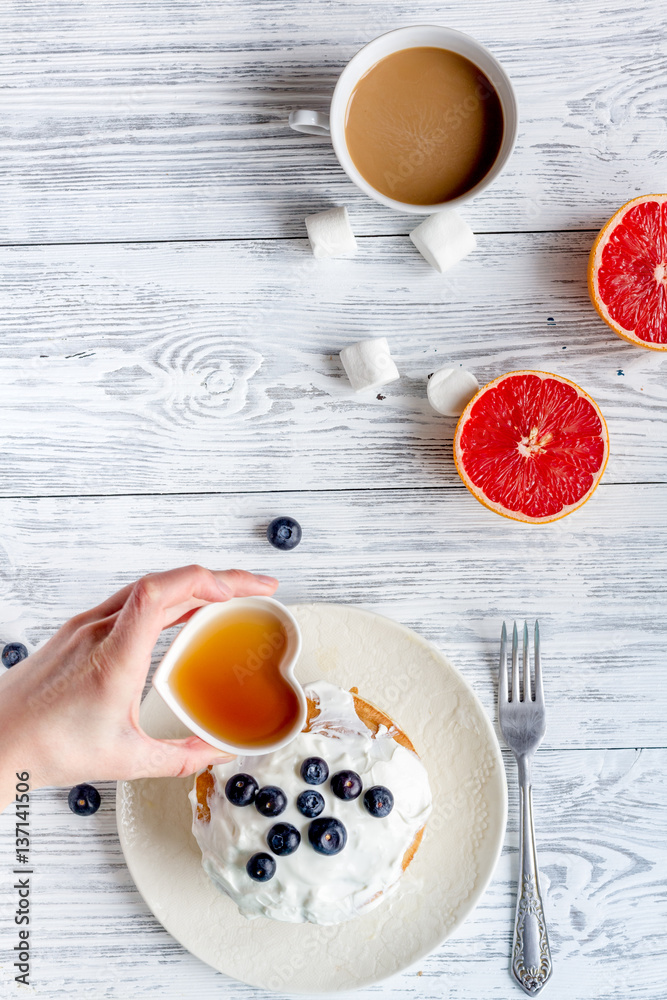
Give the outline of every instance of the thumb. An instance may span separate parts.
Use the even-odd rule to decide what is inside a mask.
[[[180,739],[160,739],[148,738],[142,777],[182,777],[190,775],[210,764],[224,763],[234,759],[234,755],[222,753],[195,735]]]

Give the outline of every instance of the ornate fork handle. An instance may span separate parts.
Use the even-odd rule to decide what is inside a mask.
[[[529,759],[519,758],[517,762],[519,767],[520,795],[520,879],[516,910],[512,957],[512,973],[519,984],[528,995],[536,996],[551,976],[552,966],[547,931],[539,885],[539,879],[534,834]]]

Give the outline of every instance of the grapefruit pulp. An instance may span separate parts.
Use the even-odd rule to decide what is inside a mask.
[[[459,419],[454,438],[454,457],[457,469],[465,485],[482,504],[502,515],[517,520],[534,523],[549,522],[565,516],[583,505],[597,487],[607,462],[609,447],[606,423],[596,403],[576,384],[560,376],[534,371],[516,371],[499,377],[484,387],[469,403]]]
[[[667,194],[637,197],[622,206],[601,230],[590,253],[588,269],[588,284],[590,297],[600,316],[619,335],[639,346],[657,350],[667,350]]]

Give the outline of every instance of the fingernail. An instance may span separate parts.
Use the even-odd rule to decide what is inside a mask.
[[[214,765],[227,763],[235,758],[231,755],[227,754],[228,755],[223,755],[215,758],[210,761],[210,764]]]
[[[257,580],[268,586],[278,585],[278,580],[272,577],[259,574],[255,574]]]

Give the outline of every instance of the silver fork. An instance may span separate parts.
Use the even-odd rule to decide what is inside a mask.
[[[523,630],[523,698],[520,689],[518,639],[516,623],[513,630],[511,690],[508,689],[507,654],[507,635],[505,622],[502,627],[498,695],[499,722],[503,737],[516,758],[520,791],[520,883],[518,888],[513,941],[511,969],[513,975],[527,995],[536,996],[551,976],[552,964],[540,890],[532,811],[531,772],[532,759],[546,732],[546,718],[540,657],[539,626],[536,620],[534,646],[535,674],[533,686],[531,680],[527,622]]]

